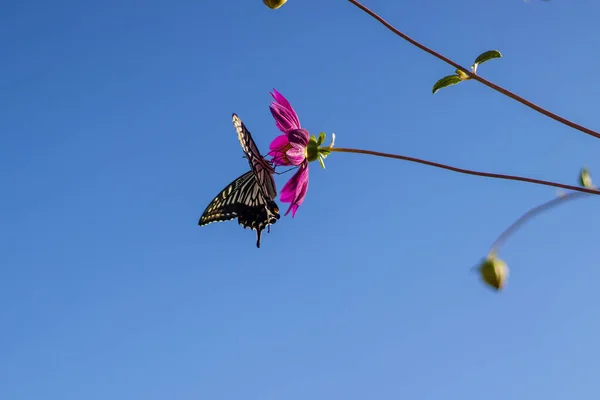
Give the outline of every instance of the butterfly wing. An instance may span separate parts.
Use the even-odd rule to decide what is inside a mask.
[[[200,226],[206,225],[213,222],[218,222],[227,221],[238,217],[239,209],[240,199],[238,199],[239,195],[243,193],[248,192],[251,188],[253,177],[253,172],[249,171],[236,179],[225,187],[211,202],[207,207],[200,218],[199,223]]]
[[[239,117],[233,113],[232,118],[233,124],[237,132],[239,141],[249,163],[252,171],[254,172],[257,178],[264,197],[271,200],[274,200],[276,196],[276,186],[273,178],[274,170],[270,163],[261,155],[249,131]]]
[[[249,171],[232,182],[217,195],[206,208],[199,220],[198,224],[201,226],[216,222],[228,221],[237,218],[240,225],[245,228],[249,228],[257,232],[257,247],[260,247],[260,242],[262,230],[274,223],[280,218],[279,211],[276,203],[270,199],[266,199],[263,195],[258,181],[253,171]]]

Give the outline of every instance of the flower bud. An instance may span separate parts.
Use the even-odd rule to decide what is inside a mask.
[[[263,0],[263,3],[272,9],[277,9],[287,2],[287,0]]]
[[[471,79],[472,78],[463,71],[459,69],[456,69],[455,72],[460,79],[462,81]],[[472,68],[472,72],[475,73],[476,69],[475,67],[474,71]]]
[[[488,285],[497,290],[501,290],[502,289],[510,273],[506,264],[503,260],[496,258],[494,254],[491,254],[482,261],[479,267],[479,271],[483,281]]]
[[[579,181],[580,185],[584,187],[589,189],[593,189],[594,187],[593,183],[592,182],[591,176],[588,169],[587,168],[583,168],[580,172]]]

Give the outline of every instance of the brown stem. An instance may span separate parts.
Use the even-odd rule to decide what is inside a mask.
[[[333,148],[328,147],[323,149],[332,152],[338,152],[363,154],[395,159],[418,163],[448,170],[455,172],[471,175],[492,178],[526,182],[541,185],[555,187],[585,193],[600,195],[600,191],[593,189],[537,179],[511,175],[484,172],[460,168],[417,158],[387,153],[365,150],[335,147]]]
[[[503,232],[494,242],[491,247],[489,254],[491,255],[497,253],[498,248],[506,241],[506,239],[533,217],[558,205],[562,202],[579,198],[587,193],[575,192],[570,192],[570,193],[560,196],[533,208],[529,210],[520,217]]]
[[[525,105],[546,116],[577,130],[600,139],[600,133],[575,123],[551,112],[501,87],[471,72],[471,70],[464,67],[435,51],[427,47],[408,36],[397,29],[377,14],[356,0],[347,0],[368,14],[378,21],[387,28],[394,33],[420,49],[428,53],[454,67],[462,71],[471,78]]]

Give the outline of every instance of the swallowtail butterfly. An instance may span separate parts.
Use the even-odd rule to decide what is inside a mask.
[[[260,153],[249,131],[237,115],[233,113],[232,120],[237,133],[239,141],[251,168],[252,169],[236,179],[224,188],[211,202],[201,216],[198,224],[202,226],[214,222],[228,221],[237,217],[239,224],[246,228],[250,228],[256,231],[257,237],[256,246],[260,248],[261,233],[266,228],[270,231],[270,225],[274,224],[280,217],[278,207],[274,200],[277,194],[273,177],[274,168]]]

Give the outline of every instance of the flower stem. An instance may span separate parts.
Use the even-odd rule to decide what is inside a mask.
[[[475,74],[469,69],[462,66],[448,58],[418,42],[397,29],[377,14],[356,0],[347,0],[374,18],[391,31],[413,45],[452,66],[462,71],[471,78],[478,81],[483,84],[504,95],[523,104],[544,115],[570,127],[597,138],[600,138],[600,133],[575,123],[549,111],[515,94],[510,91],[487,80]]]
[[[368,150],[355,149],[335,147],[327,147],[323,149],[332,152],[351,153],[362,154],[395,159],[418,163],[465,174],[498,179],[519,181],[541,185],[555,187],[590,194],[600,195],[600,190],[564,184],[555,182],[519,176],[493,173],[472,170],[455,167],[448,165],[412,157]]]
[[[570,193],[562,195],[535,207],[530,209],[520,217],[512,224],[495,240],[490,249],[489,255],[496,254],[498,249],[508,238],[511,235],[528,221],[537,215],[554,207],[560,204],[560,203],[575,199],[586,195],[586,193],[576,192],[570,192]]]

